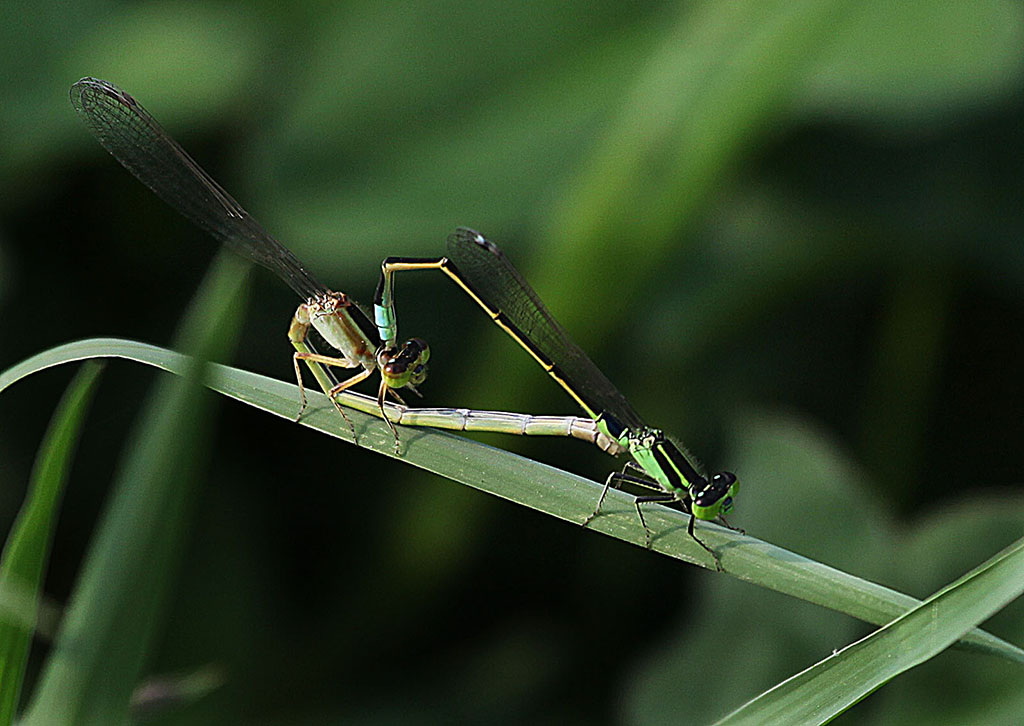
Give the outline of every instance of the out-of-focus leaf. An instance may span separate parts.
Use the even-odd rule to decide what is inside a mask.
[[[621,102],[615,118],[567,189],[545,234],[548,240],[542,265],[531,278],[539,289],[554,291],[545,298],[550,306],[566,313],[560,322],[583,337],[593,307],[576,298],[583,290],[557,285],[569,268],[594,290],[634,289],[637,279],[658,263],[701,208],[709,194],[742,152],[768,133],[799,87],[827,39],[829,30],[851,4],[845,0],[746,0],[726,3],[702,3],[686,8],[652,45],[646,64]],[[611,306],[603,314],[626,314],[620,307]]]
[[[27,495],[0,559],[0,724],[6,726],[12,722],[17,707],[29,651],[38,616],[44,575],[53,533],[58,518],[59,506],[68,477],[68,473],[84,419],[103,365],[93,361],[86,363],[69,386],[53,418],[40,449]]]
[[[54,34],[50,42],[62,49],[44,75],[33,83],[22,78],[5,92],[5,98],[18,100],[0,106],[0,131],[20,142],[8,146],[0,171],[0,185],[22,178],[39,162],[50,159],[65,130],[80,126],[72,114],[54,112],[67,106],[67,89],[72,82],[85,75],[107,78],[165,111],[159,118],[173,130],[179,123],[188,123],[190,128],[214,121],[213,115],[231,107],[245,91],[251,69],[258,64],[258,48],[250,15],[221,5],[193,2],[171,5],[157,3],[126,6],[124,12],[98,23],[90,16],[74,19],[75,10],[63,6],[47,32]],[[25,39],[36,44],[25,49],[21,57],[36,58],[40,38],[16,38],[18,45]],[[85,134],[74,134],[70,137],[86,147]],[[19,53],[4,43],[8,59]]]
[[[236,342],[245,270],[235,257],[222,256],[194,301],[177,337],[182,347],[197,354],[183,366],[184,378],[161,381],[146,407],[134,438],[128,442],[112,496],[89,550],[63,622],[24,720],[26,726],[103,725],[123,722],[161,624],[166,597],[176,578],[182,544],[197,493],[195,480],[209,450],[210,404],[200,383],[206,374],[203,360],[224,355]]]
[[[967,3],[950,0],[910,0],[896,4],[882,0],[858,3],[843,21],[837,24],[822,61],[810,76],[801,100],[806,110],[853,118],[874,126],[906,130],[907,123],[927,123],[955,118],[957,114],[998,100],[1018,88],[1024,73],[1024,10],[1019,3],[1003,0],[979,0]]]

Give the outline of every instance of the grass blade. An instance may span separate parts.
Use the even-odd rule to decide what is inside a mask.
[[[128,442],[111,499],[87,554],[65,618],[24,721],[27,726],[47,726],[125,723],[132,693],[139,681],[153,640],[158,631],[168,590],[174,583],[184,532],[196,496],[195,475],[205,461],[207,430],[213,419],[206,411],[210,403],[199,383],[205,372],[200,360],[223,354],[234,342],[245,270],[237,260],[221,256],[194,302],[178,337],[179,345],[195,354],[182,369],[183,378],[161,381],[146,405],[134,438]]]
[[[569,522],[579,523],[592,511],[601,485],[569,473],[461,437],[436,430],[402,428],[402,461]],[[725,570],[737,578],[882,626],[920,604],[917,599],[809,559],[753,537],[707,523],[698,523],[702,538],[719,553]],[[127,358],[179,374],[185,368],[187,357],[147,344],[117,339],[91,339],[48,350],[0,374],[0,390],[31,372],[72,360],[98,356]],[[219,392],[284,418],[293,419],[298,409],[296,385],[226,366],[211,365],[207,384]],[[685,532],[689,516],[667,507],[651,507],[646,514],[648,523],[657,534],[652,549],[681,560],[709,566],[708,557]],[[590,528],[641,546],[645,538],[628,495],[613,489]],[[351,442],[349,429],[323,395],[308,391],[310,405],[300,424]],[[394,458],[392,435],[382,420],[352,410],[348,415],[356,427],[360,446]],[[966,634],[959,645],[1024,663],[1024,650],[977,628]]]
[[[83,367],[70,384],[55,413],[39,451],[26,499],[10,534],[0,562],[0,608],[5,616],[0,621],[0,725],[6,726],[12,722],[17,707],[32,638],[36,626],[46,565],[60,504],[82,425],[103,365],[92,360]]]
[[[986,563],[930,597],[917,607],[879,630],[765,692],[719,722],[721,726],[773,723],[800,724],[819,724],[829,721],[901,673],[937,655],[1024,592],[1024,542],[1023,538]]]

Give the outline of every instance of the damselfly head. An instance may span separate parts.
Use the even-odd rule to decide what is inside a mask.
[[[413,387],[423,382],[427,376],[427,364],[430,354],[429,345],[418,337],[405,342],[398,350],[392,349],[379,351],[377,356],[382,378],[387,387],[394,389]]]
[[[691,489],[691,512],[698,518],[704,520],[712,520],[728,513],[733,509],[735,495],[738,490],[739,484],[737,477],[732,472],[719,472],[704,482],[703,486],[697,485]]]
[[[349,306],[347,297],[344,293],[330,292],[325,292],[310,299],[306,304],[310,306],[313,316],[332,315],[339,309]]]

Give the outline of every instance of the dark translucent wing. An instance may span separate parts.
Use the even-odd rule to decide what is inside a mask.
[[[454,263],[465,280],[485,302],[502,313],[549,361],[559,368],[563,378],[583,401],[596,412],[607,412],[628,428],[635,430],[643,426],[641,419],[626,399],[569,336],[551,314],[533,289],[498,247],[473,230],[461,228],[448,238],[448,256]]]
[[[326,292],[326,288],[314,279],[291,252],[272,237],[214,180],[210,177],[133,97],[108,82],[86,77],[74,84],[70,92],[72,104],[102,145],[126,168],[165,202],[205,231],[240,254],[273,271],[304,299]]]

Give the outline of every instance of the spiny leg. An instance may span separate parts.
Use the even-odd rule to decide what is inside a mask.
[[[604,500],[615,476],[616,472],[612,472],[606,479],[605,483],[594,510],[591,514],[586,517],[581,524],[582,527],[587,527],[592,520],[598,515]]]
[[[317,354],[313,353],[308,350],[302,349],[293,354],[293,365],[301,401],[300,408],[294,420],[300,420],[308,404],[304,390],[304,382],[302,374],[300,361],[305,360],[311,371],[320,384],[325,394],[333,387],[334,383],[321,366],[316,359]]]
[[[593,512],[584,519],[580,526],[586,527],[599,513],[610,487],[619,488],[615,483],[620,482],[630,483],[649,488],[653,487],[653,483],[647,478],[632,475],[625,473],[625,469],[636,469],[641,470],[631,461],[626,463],[622,472],[611,472],[606,479],[603,489]]]
[[[400,441],[397,429],[389,417],[385,408],[385,399],[389,391],[403,406],[404,403],[394,390],[400,388],[407,388],[418,396],[416,386],[425,380],[430,353],[429,345],[423,339],[413,338],[407,341],[398,349],[381,347],[375,355],[376,365],[381,377],[377,400],[380,415],[391,429],[395,440],[395,456],[400,455]]]
[[[398,432],[396,427],[389,417],[385,408],[385,397],[390,389],[382,378],[379,388],[377,400],[379,410],[383,419],[392,431],[394,438],[394,448],[396,457],[400,454],[400,441]]]
[[[742,528],[736,527],[732,525],[726,520],[724,516],[719,515],[718,520],[720,522],[727,528],[735,532],[745,535],[747,533]]]
[[[646,503],[670,503],[679,501],[674,494],[666,493],[635,498],[634,503],[638,516],[645,531],[647,548],[651,547],[653,534],[646,522],[642,509],[640,505]],[[718,554],[713,550],[696,535],[694,528],[695,518],[691,511],[687,531],[689,536],[713,558],[716,570],[720,572],[724,571]]]
[[[315,378],[348,425],[354,441],[358,444],[358,438],[354,426],[338,403],[329,393],[334,385],[334,380],[320,363],[336,367],[352,368],[360,365],[346,357],[331,357],[317,354],[308,340],[308,335],[311,324],[310,314],[311,310],[310,302],[298,306],[289,326],[288,337],[296,352],[293,355],[293,365],[300,394],[301,404],[295,420],[300,420],[307,405],[301,368],[299,360],[305,360]]]
[[[306,351],[296,351],[293,355],[293,362],[302,401],[302,405],[296,419],[300,418],[307,404],[299,360],[304,360],[318,379],[316,367],[320,364],[333,367],[350,368],[355,366],[346,358],[333,357]],[[363,369],[344,381],[328,388],[321,382],[329,399],[341,415],[349,427],[354,440],[358,442],[358,437],[353,424],[336,399],[337,394],[367,378],[374,371]]]
[[[696,535],[694,530],[695,518],[691,511],[687,531],[690,537],[702,547],[706,551],[711,555],[714,560],[716,566],[716,570],[720,572],[724,572],[724,569],[719,558],[718,554],[714,551]]]
[[[363,369],[346,380],[339,383],[334,386],[327,392],[327,396],[341,414],[348,424],[353,436],[354,441],[358,444],[358,438],[354,426],[337,400],[336,396],[351,387],[364,380],[374,372],[371,370]],[[325,361],[318,361],[324,364]]]
[[[399,405],[403,406],[407,406],[405,401],[393,388],[389,387],[387,389],[387,395],[391,396]]]
[[[670,493],[663,493],[654,495],[638,497],[634,497],[634,505],[636,512],[645,532],[645,544],[646,548],[650,549],[652,545],[652,540],[653,534],[646,522],[642,509],[640,505],[644,503],[669,503],[677,501],[675,496]]]

